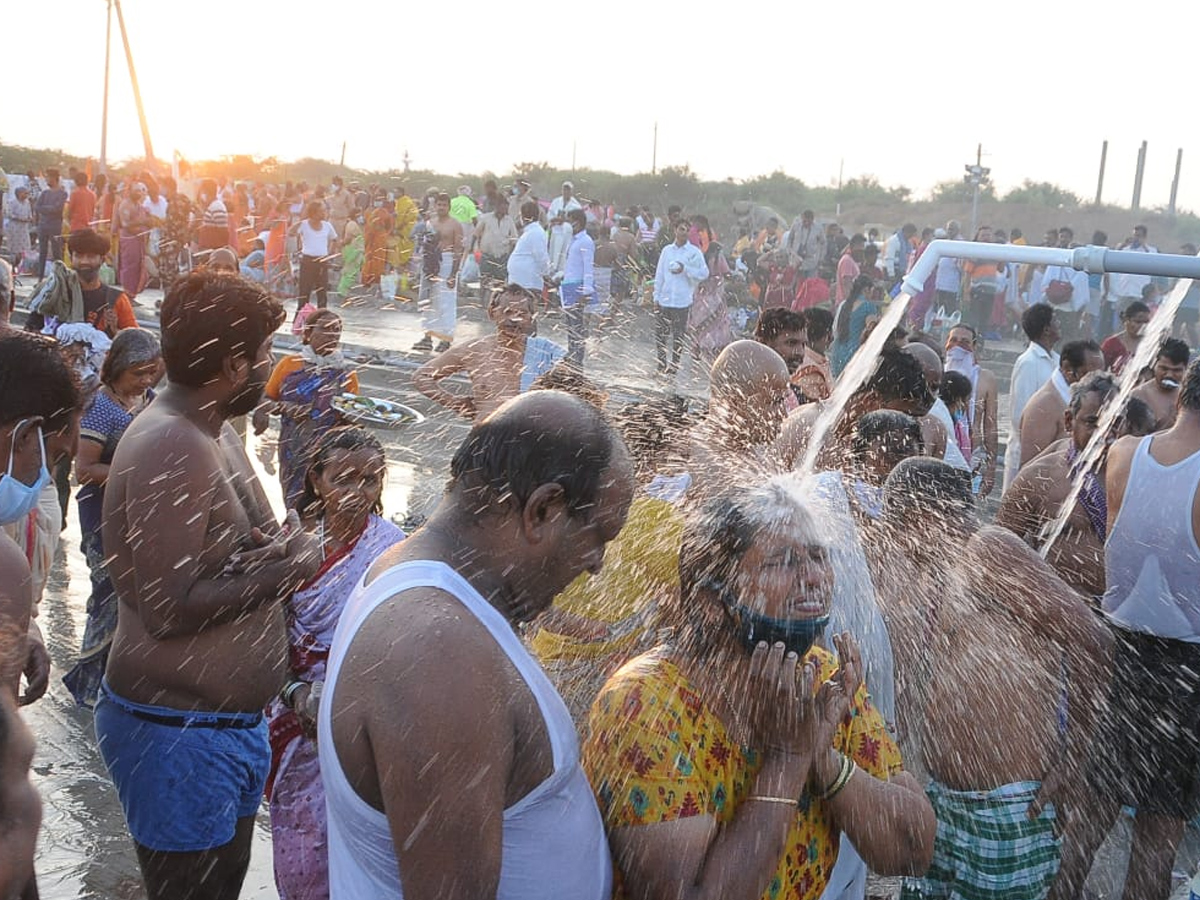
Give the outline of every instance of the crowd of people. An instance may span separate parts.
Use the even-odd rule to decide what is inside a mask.
[[[413,200],[343,184],[287,194],[204,183],[198,205],[141,178],[113,212],[48,227],[43,272],[63,231],[80,295],[41,289],[24,331],[0,330],[0,645],[0,896],[37,896],[33,872],[39,801],[28,777],[32,741],[17,709],[46,692],[51,667],[35,618],[74,481],[91,589],[81,656],[64,680],[76,702],[89,709],[150,898],[236,898],[247,870],[254,817],[268,797],[276,882],[281,898],[879,898],[901,876],[903,898],[1076,898],[1122,806],[1135,812],[1125,897],[1167,898],[1177,846],[1200,807],[1200,380],[1186,317],[1152,348],[1142,342],[1163,286],[1147,278],[952,260],[938,267],[874,359],[862,350],[900,280],[943,228],[847,237],[805,211],[786,230],[775,220],[725,250],[704,217],[616,210],[575,197],[570,181],[544,206],[525,183]],[[452,458],[440,503],[411,535],[384,517],[385,450],[371,431],[347,421],[332,400],[360,385],[340,347],[342,317],[327,306],[330,256],[340,253],[339,291],[378,286],[413,266],[427,310],[418,351],[438,351],[413,375],[413,387],[473,424]],[[709,375],[703,410],[670,393],[617,405],[587,367],[588,329],[621,318],[644,295],[650,302],[661,387],[690,352]],[[235,424],[265,431],[277,415],[284,520],[272,513]],[[494,334],[455,343],[458,280],[481,282]],[[1005,394],[980,349],[1016,326],[1027,339]],[[150,260],[165,289],[157,338],[131,315]],[[302,349],[276,361],[271,338],[287,319],[288,298]],[[566,348],[536,333],[551,298],[565,319]],[[268,235],[239,243],[242,220],[263,213]],[[835,387],[861,369],[844,407],[831,404]],[[1139,225],[1125,248],[1154,252]],[[1023,239],[981,228],[974,240]],[[164,216],[145,212],[156,196],[168,198]],[[1012,425],[1001,455],[1002,402]],[[993,525],[984,500],[1001,488]],[[1103,426],[1101,455],[1083,454]]]

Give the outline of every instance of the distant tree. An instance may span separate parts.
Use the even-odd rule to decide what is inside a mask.
[[[949,180],[940,182],[934,185],[930,193],[930,199],[936,203],[956,203],[971,202],[974,194],[974,186],[962,180]],[[979,195],[981,200],[994,200],[996,196],[994,186],[989,183],[981,186]]]
[[[1082,203],[1081,198],[1073,192],[1048,182],[1034,182],[1029,179],[1025,179],[1022,184],[1006,193],[1002,199],[1006,202],[1021,203],[1058,208],[1063,207],[1070,208],[1079,207]]]

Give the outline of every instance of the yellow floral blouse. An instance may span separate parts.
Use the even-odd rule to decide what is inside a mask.
[[[607,829],[671,821],[690,816],[711,815],[720,823],[730,822],[749,792],[763,760],[752,747],[732,746],[724,725],[675,664],[653,651],[628,662],[608,680],[592,708],[582,761],[598,798]],[[839,835],[823,802],[805,793],[801,798],[776,875],[763,896],[765,900],[806,900],[820,896],[836,861]],[[868,774],[884,779],[903,770],[900,752],[863,686],[859,691],[849,714],[836,733],[834,745]],[[816,646],[806,657],[818,663],[817,685],[836,672],[836,657]]]

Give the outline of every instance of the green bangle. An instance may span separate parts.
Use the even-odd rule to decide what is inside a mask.
[[[308,682],[297,680],[293,680],[286,685],[280,693],[280,699],[284,706],[294,710],[293,702],[296,692]]]

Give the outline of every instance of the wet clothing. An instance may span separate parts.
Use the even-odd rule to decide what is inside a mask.
[[[485,627],[527,685],[540,709],[554,757],[554,773],[503,813],[502,860],[496,900],[550,900],[555,897],[576,900],[608,900],[612,892],[611,859],[600,816],[580,763],[576,731],[564,704],[540,666],[525,649],[509,622],[458,573],[440,561],[417,561],[394,566],[351,596],[338,626],[327,665],[326,687],[318,718],[321,772],[328,798],[330,879],[332,900],[392,900],[403,897],[402,880],[386,815],[363,801],[349,783],[339,762],[332,735],[332,709],[353,700],[339,701],[337,681],[346,654],[365,620],[386,600],[406,590],[430,586],[451,595]],[[471,866],[470,847],[464,847],[460,865]]]
[[[422,273],[419,296],[421,301],[428,301],[430,305],[421,322],[421,330],[444,341],[452,340],[456,329],[457,315],[457,286],[449,287],[447,283],[454,270],[454,255],[452,251],[442,251],[440,254],[439,267],[435,277]]]
[[[1146,812],[1191,821],[1200,811],[1200,644],[1163,638],[1114,626],[1114,665],[1105,716],[1099,725],[1088,779],[1098,793]]]
[[[267,728],[261,714],[191,711],[134,703],[114,693],[105,680],[93,714],[99,750],[115,786],[133,839],[145,848],[168,852],[191,852],[219,848],[234,839],[238,819],[255,816],[260,804],[269,763]]]
[[[656,651],[632,659],[608,680],[592,708],[583,759],[609,829],[656,824],[701,814],[728,826],[749,794],[764,760],[760,750],[733,744],[723,722],[678,667]],[[777,865],[774,882],[763,894],[764,900],[811,900],[822,894],[838,856],[839,835],[825,803],[805,791],[799,800],[783,853]],[[886,778],[902,770],[900,752],[862,685],[834,739],[834,747],[852,758],[864,772],[854,775]],[[824,683],[836,670],[836,658],[826,650],[814,646],[806,658],[817,665],[815,684]]]
[[[315,900],[329,896],[325,795],[315,741],[305,736],[295,713],[275,697],[267,708],[269,736],[272,754],[270,775],[267,780],[276,884],[281,900]],[[406,537],[403,531],[387,520],[372,514],[358,537],[325,560],[318,572],[286,601],[291,677],[311,683],[325,679],[325,666],[337,623],[354,588],[380,554]]]
[[[1048,804],[1036,819],[1029,819],[1027,812],[1041,785],[1037,781],[1012,783],[990,791],[955,791],[933,782],[925,789],[938,819],[932,863],[923,878],[906,878],[900,900],[1039,900],[1047,896],[1060,867],[1060,845],[1055,833],[1055,810]]]

